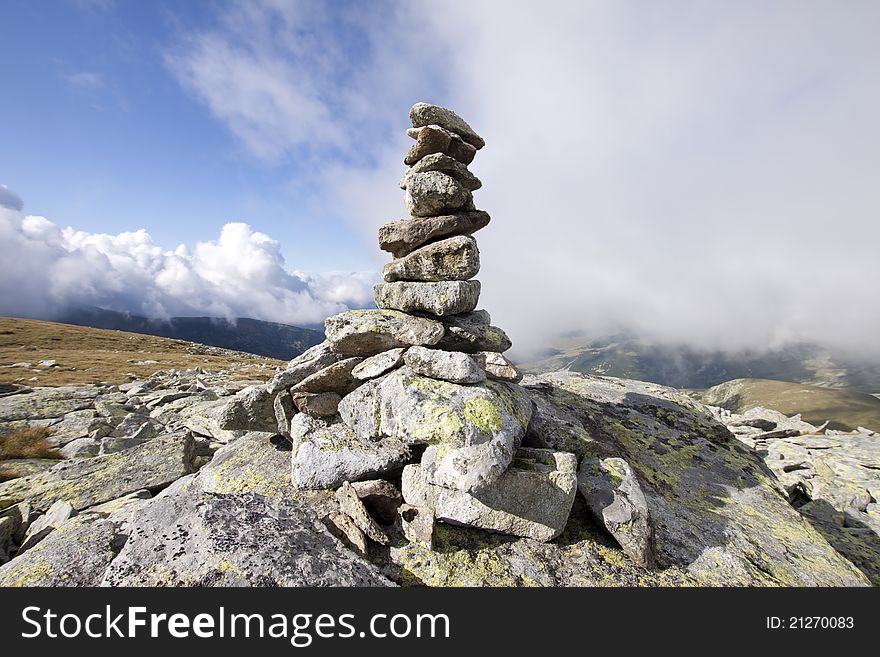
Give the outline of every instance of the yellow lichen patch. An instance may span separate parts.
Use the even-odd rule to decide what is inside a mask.
[[[499,405],[484,397],[474,397],[465,401],[463,408],[464,417],[482,431],[491,432],[499,430],[502,425],[502,417]]]
[[[432,444],[451,440],[460,434],[463,426],[462,420],[452,407],[431,400],[427,400],[421,405],[419,421],[415,423],[412,432],[413,438],[421,442]]]

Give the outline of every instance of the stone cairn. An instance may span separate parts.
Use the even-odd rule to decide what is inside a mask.
[[[341,511],[330,518],[337,531],[363,552],[363,536],[382,543],[389,539],[358,501],[379,498],[377,487],[387,492],[399,475],[404,503],[395,509],[406,537],[430,546],[434,519],[548,541],[563,531],[576,491],[576,458],[571,454],[521,446],[533,413],[533,403],[519,383],[521,375],[502,353],[512,346],[504,330],[492,325],[488,312],[476,309],[482,285],[474,278],[481,268],[475,233],[489,224],[489,214],[474,207],[473,193],[482,183],[467,168],[485,141],[454,111],[420,102],[410,109],[412,146],[404,161],[409,167],[400,183],[410,217],[386,224],[379,229],[379,247],[394,257],[382,270],[383,282],[375,286],[376,309],[348,311],[325,320],[326,340],[293,361],[262,390],[255,391],[249,408],[269,408],[280,431],[292,441],[292,476],[295,487],[306,489],[335,488]],[[387,508],[374,513],[383,522],[391,522]],[[249,417],[260,412],[238,411]]]

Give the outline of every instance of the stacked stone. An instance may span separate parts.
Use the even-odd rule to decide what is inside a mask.
[[[555,537],[564,527],[576,490],[576,462],[572,454],[520,447],[533,412],[533,403],[518,382],[522,376],[503,354],[512,344],[503,330],[492,325],[488,312],[478,309],[480,256],[474,234],[489,224],[489,214],[475,208],[473,194],[482,184],[467,168],[485,141],[454,111],[420,102],[411,109],[413,145],[404,161],[409,167],[400,183],[410,217],[381,226],[378,245],[394,257],[382,270],[384,282],[375,286],[376,309],[348,311],[325,320],[326,341],[296,359],[267,386],[265,408],[273,407],[280,431],[293,441],[292,478],[299,488],[337,488],[348,482],[401,475],[407,517],[431,518],[545,540]],[[417,445],[426,446],[419,459]]]

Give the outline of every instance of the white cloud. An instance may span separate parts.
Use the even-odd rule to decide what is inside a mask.
[[[372,279],[370,274],[335,272],[312,275],[287,270],[277,241],[243,223],[224,224],[218,239],[198,243],[190,250],[184,244],[169,252],[156,244],[145,230],[114,235],[96,234],[59,227],[44,217],[26,216],[12,208],[0,208],[0,268],[5,274],[0,280],[0,314],[50,318],[62,315],[66,309],[81,306],[98,306],[155,317],[182,315],[205,315],[231,318],[243,316],[291,324],[319,324],[327,315],[370,304]]]
[[[218,26],[189,36],[167,59],[172,71],[255,155],[279,162],[317,159],[314,171],[325,184],[324,196],[366,234],[403,211],[398,189],[408,105],[423,99],[457,109],[488,141],[471,168],[485,182],[476,199],[494,218],[481,234],[483,303],[521,348],[541,347],[555,333],[579,329],[598,333],[627,327],[659,340],[712,348],[763,347],[801,338],[861,349],[876,348],[877,299],[880,187],[880,90],[875,63],[880,57],[876,29],[880,4],[857,0],[842,7],[822,1],[666,2],[662,6],[618,1],[520,3],[454,0],[442,3],[396,3],[360,12],[349,7],[329,17],[325,5],[278,0],[226,10]]]
[[[23,207],[23,203],[21,198],[4,184],[0,184],[0,208],[4,208],[21,211]]]

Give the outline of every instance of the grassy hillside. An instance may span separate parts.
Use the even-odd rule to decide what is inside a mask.
[[[161,369],[207,368],[233,370],[254,379],[268,379],[284,361],[183,341],[111,330],[95,329],[43,321],[0,317],[0,385],[12,383],[42,386],[76,385],[95,382],[124,383],[134,378],[144,378]],[[56,367],[40,365],[39,361],[56,360]],[[20,363],[29,363],[30,367],[9,367]]]
[[[873,395],[847,390],[838,390],[780,381],[761,379],[736,379],[694,394],[705,403],[723,407],[736,412],[742,412],[758,405],[777,410],[787,415],[802,413],[803,420],[818,425],[829,419],[829,428],[847,430],[862,426],[880,432],[880,399]]]

